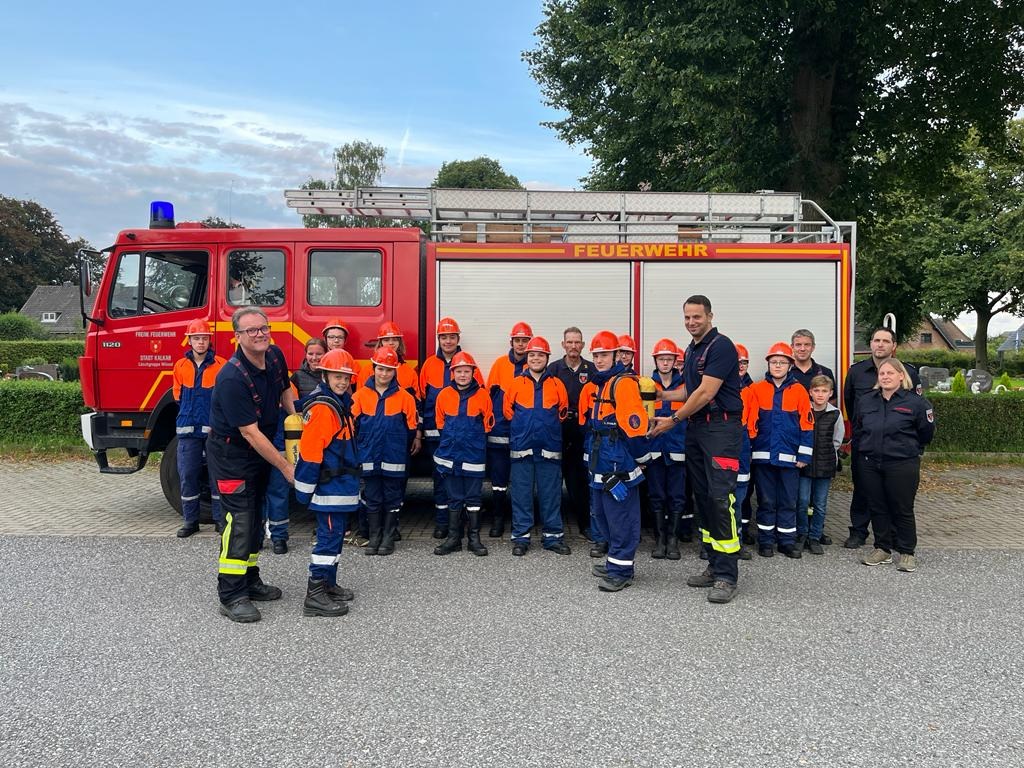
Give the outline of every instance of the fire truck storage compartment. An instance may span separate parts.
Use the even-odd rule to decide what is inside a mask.
[[[437,264],[437,318],[451,316],[460,323],[462,348],[474,356],[485,377],[493,360],[509,351],[508,333],[517,321],[529,322],[535,334],[545,337],[552,346],[552,360],[561,356],[560,342],[565,328],[572,325],[580,327],[586,344],[597,331],[607,328],[621,334],[631,327],[632,307],[632,265],[628,262],[545,261],[535,260],[501,261],[439,260]]]
[[[829,367],[838,374],[838,329],[842,327],[838,302],[839,261],[783,261],[699,261],[644,262],[642,271],[641,334],[644,353],[642,371],[649,375],[653,367],[648,348],[659,338],[668,337],[685,347],[691,341],[682,324],[682,301],[691,294],[704,294],[712,303],[715,324],[723,334],[747,347],[751,357],[750,374],[755,381],[763,378],[766,368],[764,356],[771,344],[778,341],[789,343],[793,330],[808,328],[816,337],[815,360]]]

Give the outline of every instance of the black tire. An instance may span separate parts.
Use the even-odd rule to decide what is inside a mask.
[[[178,472],[176,455],[178,439],[175,435],[168,444],[162,456],[160,466],[160,482],[163,493],[170,506],[181,516],[180,480]],[[212,523],[210,492],[207,472],[203,472],[200,488],[200,523]]]

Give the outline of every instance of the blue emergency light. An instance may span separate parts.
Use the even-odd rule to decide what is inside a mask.
[[[162,201],[152,201],[150,207],[150,229],[175,228],[173,203]]]

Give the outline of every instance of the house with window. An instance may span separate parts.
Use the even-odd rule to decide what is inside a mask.
[[[37,319],[53,336],[65,336],[84,333],[83,327],[78,286],[67,283],[61,285],[38,285],[20,310],[20,314]]]
[[[899,345],[901,349],[937,349],[949,351],[974,353],[974,340],[962,331],[953,321],[947,321],[929,314],[910,337]],[[865,337],[867,330],[858,325],[855,329],[855,355],[870,355],[870,346]]]

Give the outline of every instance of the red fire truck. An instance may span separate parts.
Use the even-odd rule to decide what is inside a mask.
[[[763,351],[798,328],[811,328],[817,339],[816,359],[844,375],[851,360],[856,226],[834,221],[811,201],[783,193],[711,194],[392,188],[350,190],[288,190],[286,203],[298,212],[370,217],[427,226],[319,229],[216,229],[173,221],[173,213],[153,216],[150,226],[123,230],[109,249],[107,267],[95,291],[88,282],[89,262],[102,254],[82,251],[83,314],[87,320],[85,354],[79,359],[84,400],[92,412],[82,417],[82,431],[103,473],[127,473],[142,469],[151,453],[162,451],[161,483],[171,505],[180,508],[174,455],[176,405],[171,395],[172,366],[185,350],[184,329],[193,318],[208,319],[215,329],[214,349],[224,357],[234,352],[230,316],[240,305],[259,305],[269,317],[274,343],[282,348],[292,368],[301,364],[305,340],[319,334],[328,318],[342,317],[350,329],[348,349],[363,359],[380,323],[391,319],[403,329],[411,363],[421,361],[435,350],[434,328],[438,317],[454,316],[463,328],[462,345],[484,365],[507,351],[509,328],[522,319],[556,346],[566,326],[579,326],[586,339],[602,328],[632,335],[644,351],[662,336],[689,343],[681,321],[681,301],[692,293],[706,294],[713,302],[716,326],[750,350],[755,380],[763,371]],[[131,466],[110,466],[107,451],[126,448]],[[640,354],[641,370],[651,372],[650,356]]]

